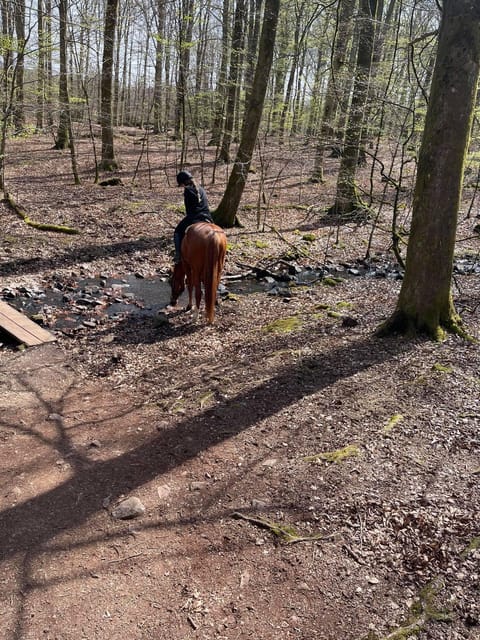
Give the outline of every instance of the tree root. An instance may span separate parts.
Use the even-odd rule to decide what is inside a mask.
[[[327,540],[332,538],[335,534],[322,535],[324,534],[318,534],[311,536],[302,536],[298,535],[294,528],[289,525],[281,525],[260,517],[254,517],[245,515],[239,512],[234,512],[232,515],[233,518],[244,520],[269,531],[279,538],[285,543],[290,544],[302,542],[308,542],[320,540]]]
[[[401,310],[397,309],[391,317],[379,326],[375,332],[375,335],[380,338],[392,335],[404,335],[408,338],[413,338],[422,335],[439,342],[445,341],[447,333],[458,336],[470,342],[475,342],[475,339],[463,328],[461,318],[454,312],[448,320],[429,323],[426,321],[421,321],[416,317]]]
[[[441,610],[436,607],[434,601],[436,597],[443,589],[444,585],[440,579],[436,578],[423,587],[419,593],[418,600],[411,608],[411,614],[405,625],[394,630],[387,635],[381,638],[381,640],[405,640],[411,636],[417,634],[424,629],[427,623],[431,621],[439,621],[448,622],[452,620],[452,616],[450,612]]]
[[[36,229],[44,231],[50,231],[69,234],[78,234],[79,230],[67,226],[36,222],[30,219],[26,212],[22,210],[8,193],[5,193],[5,199],[8,204],[23,221],[29,226]]]

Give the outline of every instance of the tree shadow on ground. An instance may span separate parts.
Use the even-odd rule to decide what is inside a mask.
[[[19,596],[16,606],[16,624],[10,639],[20,640],[24,635],[25,610],[30,590],[35,587],[32,581],[32,568],[37,557],[55,547],[55,537],[82,526],[105,507],[102,503],[104,496],[98,487],[107,487],[111,503],[115,503],[118,498],[167,473],[213,447],[232,438],[303,398],[320,392],[341,379],[348,378],[391,359],[413,346],[409,343],[394,339],[379,341],[361,338],[354,342],[340,347],[330,352],[304,358],[297,365],[285,367],[271,378],[195,416],[186,417],[173,427],[166,426],[155,436],[110,459],[98,460],[87,459],[73,448],[64,429],[61,414],[69,400],[64,396],[50,406],[38,391],[38,399],[47,412],[53,412],[55,434],[51,443],[60,454],[72,456],[72,476],[56,487],[14,506],[4,509],[0,514],[0,560],[9,567],[13,561],[19,566],[13,575]],[[107,419],[111,423],[117,414],[127,415],[128,410],[115,405]],[[131,407],[132,419],[134,414],[141,407]],[[189,332],[197,327],[187,326]],[[248,411],[240,410],[247,405]]]
[[[405,343],[393,340],[375,341],[368,339],[339,348],[328,354],[306,358],[299,365],[285,369],[269,380],[224,402],[221,411],[210,409],[184,420],[173,428],[162,431],[158,436],[115,458],[89,465],[87,473],[78,473],[57,487],[18,505],[5,509],[0,515],[0,535],[3,542],[0,557],[3,560],[17,553],[26,552],[52,539],[58,532],[76,527],[103,507],[99,503],[98,486],[108,486],[113,500],[178,466],[202,452],[240,433],[304,397],[318,392],[342,378],[349,377],[391,358],[405,347]],[[249,406],[249,412],[239,412],[239,406]],[[182,442],[186,444],[179,451],[178,444]]]
[[[21,275],[36,273],[49,268],[64,268],[79,263],[88,263],[100,259],[132,254],[136,252],[153,250],[164,251],[170,246],[170,239],[163,236],[149,238],[144,238],[105,245],[89,245],[79,248],[71,248],[63,253],[50,258],[37,257],[24,259],[16,259],[0,264],[0,277],[14,274]]]

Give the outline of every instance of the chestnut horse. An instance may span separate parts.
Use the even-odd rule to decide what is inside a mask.
[[[207,222],[197,222],[188,227],[181,246],[181,262],[175,265],[171,282],[171,305],[175,306],[179,297],[184,292],[186,279],[189,296],[189,303],[186,310],[192,309],[193,293],[195,289],[195,302],[197,311],[200,305],[202,294],[202,283],[204,287],[206,315],[208,323],[212,323],[214,319],[217,290],[224,264],[226,251],[226,239],[225,232],[217,225]]]

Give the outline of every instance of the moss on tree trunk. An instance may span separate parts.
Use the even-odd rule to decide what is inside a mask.
[[[467,152],[477,91],[480,60],[480,3],[473,0],[445,0],[439,38],[437,55],[419,160],[413,207],[412,224],[407,253],[405,275],[394,315],[379,330],[380,334],[392,332],[411,333],[423,333],[440,340],[446,331],[466,335],[454,307],[451,290],[452,272],[458,213],[462,188],[465,157]]]

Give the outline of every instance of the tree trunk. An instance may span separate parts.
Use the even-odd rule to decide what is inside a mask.
[[[246,93],[245,98],[245,104],[248,104],[251,88],[255,70],[255,62],[257,55],[258,43],[260,32],[260,17],[263,0],[249,0],[249,14],[246,53],[246,63],[244,84]]]
[[[1,30],[3,41],[7,43],[11,42],[13,33],[13,18],[11,14],[12,9],[8,0],[1,0]],[[1,48],[2,56],[2,89],[5,99],[8,94],[9,72],[13,54],[12,47],[7,45]]]
[[[102,65],[101,86],[101,109],[100,120],[102,136],[101,169],[108,171],[113,171],[119,167],[114,154],[112,97],[113,90],[113,66],[118,4],[119,0],[107,0],[104,30],[104,44]]]
[[[400,332],[409,334],[424,333],[435,339],[442,339],[445,330],[464,334],[453,304],[451,289],[452,269],[458,213],[462,187],[464,167],[475,107],[480,66],[480,3],[476,0],[445,0],[439,36],[437,54],[419,159],[413,206],[412,224],[407,253],[405,274],[395,313],[380,329],[379,333]]]
[[[53,74],[52,51],[52,5],[51,0],[45,0],[45,29],[47,45],[46,58],[46,84],[45,88],[46,116],[48,126],[52,128],[54,123],[53,116],[52,100],[53,92]]]
[[[18,0],[15,3],[15,24],[17,39],[16,84],[16,90],[14,116],[15,133],[20,134],[24,131],[26,121],[25,116],[24,93],[25,59],[25,0]]]
[[[43,114],[45,99],[45,38],[43,20],[44,15],[43,0],[37,0],[37,13],[38,45],[37,87],[37,98],[36,121],[36,130],[40,132],[43,128],[44,119]]]
[[[248,174],[261,120],[270,71],[272,64],[279,10],[280,0],[266,0],[257,64],[239,146],[235,160],[225,193],[219,206],[214,213],[214,217],[217,223],[226,227],[234,226],[237,212]]]
[[[337,183],[337,188],[335,204],[330,208],[330,213],[344,216],[364,208],[358,195],[355,180],[356,171],[358,163],[360,146],[364,121],[364,112],[369,89],[369,82],[375,32],[375,27],[374,23],[376,15],[377,0],[360,0],[360,32],[357,59],[357,68],[355,78],[351,105],[345,137],[344,151],[341,161]]]
[[[282,109],[280,117],[279,130],[280,144],[283,144],[285,132],[287,114],[289,111],[292,92],[294,83],[295,75],[298,69],[300,38],[300,32],[302,13],[305,4],[302,2],[301,7],[295,13],[295,26],[294,31],[293,54],[288,75],[286,90]]]
[[[68,100],[68,81],[67,58],[66,48],[67,32],[67,0],[60,0],[58,5],[59,9],[59,41],[60,46],[59,55],[60,60],[59,79],[59,107],[60,111],[59,116],[59,124],[57,132],[57,136],[54,148],[60,150],[69,148],[69,127],[67,106]]]
[[[236,98],[239,88],[238,86],[239,82],[241,50],[243,43],[243,30],[245,10],[245,0],[237,0],[232,36],[232,41],[230,65],[226,106],[226,116],[221,147],[219,155],[219,160],[223,162],[230,162],[230,147],[233,135]]]
[[[162,71],[164,55],[164,45],[163,40],[165,31],[166,11],[166,4],[165,0],[157,0],[156,9],[156,31],[155,54],[155,76],[154,80],[153,109],[153,130],[157,135],[163,129],[162,112]]]
[[[315,182],[323,181],[323,173],[325,150],[327,145],[336,142],[334,133],[335,129],[334,122],[339,93],[343,84],[340,80],[341,73],[346,61],[346,55],[352,34],[352,17],[357,0],[340,0],[337,17],[336,30],[336,35],[333,47],[331,67],[327,86],[322,118],[316,151],[314,167],[311,180]]]
[[[285,85],[288,68],[288,60],[289,56],[288,52],[290,43],[290,28],[289,15],[285,12],[280,16],[276,49],[277,49],[276,58],[273,75],[273,83],[274,87],[273,96],[273,102],[269,119],[269,132],[273,135],[277,134],[279,128],[280,116],[283,110]]]
[[[188,77],[190,69],[190,48],[192,40],[194,3],[193,0],[182,0],[182,11],[180,19],[179,32],[179,61],[176,94],[175,138],[184,140],[185,136],[186,118],[186,108],[187,86]],[[183,156],[180,163],[182,166],[185,159]],[[182,157],[184,152],[184,147],[182,147]]]
[[[226,84],[229,50],[230,25],[229,14],[230,0],[223,0],[222,19],[222,48],[220,68],[218,76],[215,99],[215,114],[212,129],[212,136],[209,145],[219,145],[223,128],[225,96],[226,92]]]

